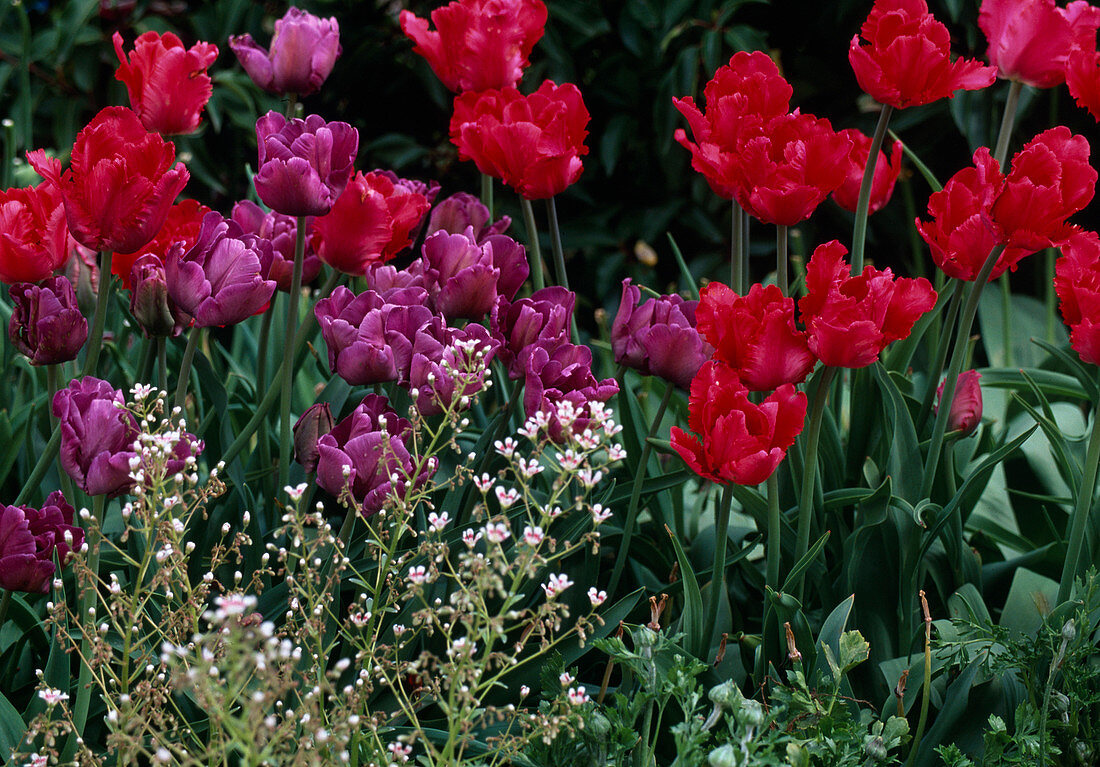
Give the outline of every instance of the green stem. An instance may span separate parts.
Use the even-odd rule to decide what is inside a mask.
[[[1024,84],[1019,81],[1011,81],[996,145],[993,157],[1003,171],[1007,157],[1007,153],[1012,134],[1020,96]]]
[[[26,502],[34,489],[38,488],[50,464],[57,456],[57,452],[61,437],[61,431],[59,426],[54,428],[50,439],[44,448],[15,501],[14,505],[20,505]]]
[[[806,433],[804,468],[801,487],[795,555],[794,562],[799,562],[808,553],[813,513],[814,489],[816,480],[818,445],[825,407],[830,386],[838,368],[825,366],[817,376],[817,384],[814,392],[812,409]],[[797,598],[801,600],[805,578],[803,573],[796,588]]]
[[[750,232],[751,218],[746,210],[740,209],[741,227],[741,257],[743,266],[741,276],[741,289],[738,295],[747,295],[751,281],[750,264],[751,259],[750,236]]]
[[[932,404],[947,357],[950,346],[948,341],[959,311],[964,282],[960,280],[954,280],[947,313],[947,317],[943,325],[943,331],[937,337],[936,355],[933,364],[929,370],[925,391],[923,396],[916,426],[918,434],[922,431],[931,411]]]
[[[703,634],[697,639],[696,652],[697,657],[708,658],[713,633],[716,625],[718,608],[721,596],[724,591],[724,582],[726,559],[726,543],[733,496],[732,485],[725,485],[717,515],[715,527],[715,549],[708,602]]]
[[[252,417],[223,454],[222,460],[228,465],[248,443],[279,397],[279,388],[269,387],[265,396],[257,405]],[[299,358],[305,349],[308,334],[312,331],[316,321],[314,313],[309,312],[303,321],[294,340],[293,358],[284,357],[275,375],[282,375],[283,368],[287,366],[297,366]],[[320,297],[326,297],[337,284],[342,276],[340,272],[334,270],[321,290]]]
[[[160,391],[167,391],[168,384],[167,380],[167,340],[165,336],[159,336],[155,339],[157,358],[157,386]]]
[[[558,284],[567,289],[569,288],[559,228],[555,198],[550,196],[547,200],[547,207],[552,250]]]
[[[101,254],[97,302],[92,325],[86,346],[87,352],[85,363],[82,370],[82,376],[95,374],[102,343],[102,338],[113,277],[111,273],[112,251],[104,250]]]
[[[97,602],[100,553],[106,496],[101,494],[93,498],[93,511],[94,523],[85,531],[88,554],[87,564],[91,580],[80,595],[81,648],[80,667],[75,704],[73,710],[73,720],[76,734],[83,736],[90,705],[92,683],[90,662],[91,646],[90,638],[95,632],[95,615],[92,611]]]
[[[1002,330],[1004,346],[1004,355],[1003,366],[1012,368],[1013,358],[1011,338],[1011,289],[1008,270],[999,279],[1002,303]]]
[[[788,227],[784,225],[777,225],[777,247],[776,266],[777,284],[784,296],[788,295],[789,291],[788,268]]]
[[[921,710],[919,716],[918,723],[906,762],[904,767],[911,767],[918,752],[918,748],[926,727],[930,701],[930,691],[932,662],[930,641],[931,621],[926,618],[925,627],[924,673],[923,677]]]
[[[182,416],[186,400],[187,386],[193,361],[200,339],[203,328],[198,325],[191,329],[181,363],[174,400],[175,407],[179,408]]]
[[[481,201],[489,209],[489,217],[490,223],[493,219],[494,198],[493,200],[494,191],[493,178],[486,174],[481,174]]]
[[[12,599],[12,594],[11,590],[5,589],[3,592],[3,596],[0,600],[0,627],[3,627]]]
[[[9,118],[5,118],[0,121],[0,130],[3,134],[4,149],[3,160],[4,166],[0,171],[0,188],[8,190],[11,186],[11,177],[14,165],[15,151],[16,153],[15,138],[14,121]]]
[[[624,567],[638,512],[641,493],[652,448],[649,440],[655,436],[659,428],[675,387],[669,383],[666,388],[644,443],[639,463],[634,478],[621,542],[607,589],[609,594],[617,593],[617,587]]]
[[[863,270],[866,233],[870,199],[873,183],[875,167],[893,109],[890,105],[883,104],[872,140],[867,161],[865,167],[856,208],[851,257],[851,273],[858,276]]]
[[[767,481],[768,507],[768,518],[766,564],[766,585],[778,592],[780,588],[779,581],[781,550],[781,515],[779,503],[778,480],[777,475],[774,471]]]
[[[51,426],[54,430],[58,430],[59,419],[53,414],[52,403],[59,388],[59,364],[51,364],[46,367],[49,396],[49,400],[47,404],[50,415]],[[71,479],[59,462],[58,470],[62,492],[68,502],[75,503],[75,497]]]
[[[270,332],[274,315],[274,301],[261,318],[261,326],[257,349],[257,394],[268,391],[267,361]],[[265,419],[260,426],[259,441],[260,457],[264,472],[264,479],[265,497],[275,498],[274,477],[269,471],[272,465],[271,447],[268,431],[268,423]]]
[[[976,315],[981,293],[996,263],[1004,249],[1004,245],[997,245],[990,253],[976,278],[969,287],[956,331],[950,366],[947,373],[925,465],[920,497],[926,498],[930,497],[937,471],[948,419],[962,365],[967,355],[967,341]]]
[[[1084,545],[1100,462],[1100,412],[1094,407],[1093,414],[1093,423],[1084,468],[1082,482],[1070,520],[1068,546],[1060,581],[1058,596],[1058,603],[1065,602],[1069,597],[1074,579],[1080,570],[1080,560]]]
[[[1054,344],[1056,340],[1056,328],[1059,323],[1057,318],[1058,308],[1058,301],[1054,286],[1054,280],[1056,272],[1055,267],[1058,252],[1053,248],[1047,248],[1044,252],[1045,276],[1044,282],[1045,288],[1046,326],[1046,339],[1048,343]]]
[[[731,287],[735,293],[742,295],[742,284],[745,271],[743,239],[742,231],[743,227],[743,221],[742,210],[735,198],[731,203]]]
[[[306,220],[304,216],[299,216],[297,220],[294,262],[286,322],[285,337],[284,358],[290,357],[291,347],[298,329],[298,306],[301,296],[301,285],[305,246]],[[292,458],[291,410],[292,386],[295,370],[293,366],[284,366],[282,370],[280,425],[280,451],[278,492],[289,484],[289,465]]]
[[[545,287],[540,247],[536,223],[532,206],[530,200],[520,197],[520,204],[528,235],[530,270],[534,288],[536,291]]]

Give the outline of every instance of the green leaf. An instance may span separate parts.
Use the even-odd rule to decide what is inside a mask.
[[[691,273],[685,261],[681,251],[670,232],[667,235],[669,241],[675,258],[680,270],[681,276],[684,282],[684,287],[690,291],[693,300],[699,300],[700,296],[698,285],[694,277]]]
[[[27,729],[22,717],[4,694],[0,691],[0,754],[9,755],[19,746]]]
[[[1058,585],[1056,581],[1020,566],[1015,572],[999,625],[1016,630],[1027,636],[1034,636],[1042,624],[1045,617],[1050,614],[1057,602]]]
[[[704,607],[701,591],[692,565],[675,534],[666,527],[666,531],[672,542],[681,573],[685,598],[685,606],[679,624],[679,628],[686,636],[685,645],[690,646],[696,646],[699,642],[704,629]]]
[[[897,496],[915,504],[921,495],[921,476],[913,467],[922,465],[922,459],[914,423],[900,391],[880,361],[871,368],[882,397],[882,405],[886,422],[890,425],[889,448],[887,463],[888,474],[894,480]]]
[[[925,179],[934,192],[941,191],[943,187],[934,174],[920,159],[912,150],[908,145],[903,142],[901,144],[905,156],[917,169]],[[893,140],[900,141],[899,137],[891,130],[889,134]]]
[[[858,630],[846,631],[841,635],[839,660],[842,674],[846,673],[868,659],[870,655],[870,646]]]
[[[791,593],[803,573],[818,556],[831,535],[831,531],[826,531],[800,560],[796,564],[787,577],[784,583],[782,591]]]
[[[852,594],[833,609],[822,625],[817,637],[817,645],[822,646],[835,658],[840,651],[841,638],[854,606],[855,598]],[[824,672],[820,657],[817,664],[810,679],[819,678]]]

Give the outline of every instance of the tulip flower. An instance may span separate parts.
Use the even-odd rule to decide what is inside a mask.
[[[968,436],[975,431],[981,421],[983,406],[982,394],[979,382],[981,375],[975,370],[971,369],[963,372],[959,375],[950,410],[947,427],[948,431],[959,432],[962,437]],[[937,391],[937,413],[939,404],[945,386],[942,382]]]
[[[469,193],[459,192],[445,199],[432,209],[427,222],[426,233],[429,236],[439,231],[445,231],[452,234],[463,234],[469,226],[473,228],[475,241],[480,245],[488,236],[502,234],[511,226],[511,218],[505,215],[490,224],[490,211],[478,198]]]
[[[1059,8],[1053,0],[982,0],[978,22],[989,43],[988,58],[1002,79],[1014,80],[1039,88],[1052,88],[1066,81],[1067,56],[1073,47],[1084,45],[1094,46],[1096,30],[1100,25],[1100,8],[1093,7],[1087,0],[1074,0],[1065,8]]]
[[[549,435],[554,442],[561,443],[568,437],[567,425],[561,423],[556,413],[562,402],[571,402],[578,417],[568,428],[572,433],[581,433],[588,425],[587,404],[593,402],[606,402],[620,390],[614,378],[597,380],[592,371],[592,353],[589,347],[565,342],[553,347],[533,345],[523,357],[524,371],[524,400],[525,412],[529,417],[541,412],[550,414]]]
[[[49,494],[41,510],[25,506],[8,506],[0,504],[0,588],[30,593],[47,593],[55,572],[54,555],[64,567],[72,551],[80,549],[84,541],[84,532],[80,527],[74,526],[74,510],[59,490]]]
[[[427,467],[414,477],[415,465],[407,445],[412,436],[409,421],[398,417],[384,396],[372,394],[366,396],[351,414],[317,440],[317,485],[338,497],[348,492],[364,516],[370,516],[382,509],[388,499],[403,497],[410,485],[420,485],[427,481],[435,467]]]
[[[845,129],[838,133],[852,142],[852,150],[846,166],[846,177],[842,184],[832,193],[833,200],[841,207],[855,214],[864,170],[868,160],[872,139],[857,129]],[[875,167],[868,212],[873,213],[881,209],[889,201],[900,173],[903,150],[901,141],[895,141],[892,147],[889,161],[880,150]]]
[[[265,257],[261,264],[261,273],[264,279],[275,281],[278,290],[289,292],[291,287],[297,226],[295,217],[272,212],[265,213],[258,205],[248,200],[235,203],[231,213],[231,219],[241,226],[244,233],[254,235],[260,239],[270,241],[272,247],[270,261]],[[302,270],[302,284],[307,284],[316,279],[321,269],[321,261],[310,246],[307,238]],[[307,227],[311,224],[311,220],[307,220]]]
[[[460,160],[473,160],[481,173],[500,179],[527,200],[548,198],[560,193],[578,179],[584,169],[580,157],[589,152],[584,143],[589,116],[577,87],[569,83],[559,86],[547,80],[531,95],[525,96],[514,88],[464,93],[456,97],[450,128],[451,141],[458,147]]]
[[[877,361],[882,350],[893,341],[908,337],[917,319],[935,305],[937,294],[927,279],[895,278],[890,269],[880,270],[868,265],[860,275],[851,276],[844,246],[834,240],[816,248],[807,266],[806,285],[807,293],[798,304],[807,332],[809,350],[826,365],[849,368],[865,367]]]
[[[861,89],[877,101],[900,109],[930,103],[939,99],[952,97],[957,89],[973,90],[988,87],[996,78],[997,68],[985,66],[975,60],[959,58],[952,61],[950,55],[950,37],[947,28],[930,14],[925,0],[875,0],[874,5],[859,34],[852,38],[849,50],[849,60]]]
[[[758,52],[736,52],[726,66],[719,69],[705,87],[706,114],[700,111],[691,97],[673,99],[674,105],[688,121],[696,142],[689,141],[684,129],[676,129],[674,139],[692,153],[692,167],[703,175],[715,193],[727,199],[733,199],[743,183],[737,158],[742,137],[758,128],[766,121],[787,114],[793,89],[780,73],[776,64],[766,53]]]
[[[140,257],[133,263],[128,279],[131,289],[130,310],[139,325],[148,336],[155,337],[178,336],[192,319],[181,311],[169,295],[165,266],[159,258],[151,253]]]
[[[264,279],[261,273],[261,263],[270,257],[271,242],[244,233],[240,225],[212,211],[204,217],[200,234],[193,246],[186,249],[182,243],[176,243],[169,252],[165,265],[169,296],[183,312],[191,316],[199,327],[223,326],[237,323],[266,309],[275,290],[275,281]]]
[[[38,282],[45,279],[67,262],[71,256],[73,242],[66,223],[64,201],[59,189],[49,182],[42,182],[37,187],[15,188],[0,191],[0,281],[10,284],[21,282]]]
[[[543,35],[547,17],[547,8],[541,0],[456,0],[431,12],[431,21],[437,29],[431,30],[427,21],[406,10],[401,11],[399,18],[402,31],[415,43],[414,52],[425,58],[438,78],[453,92],[480,91],[517,86],[529,62],[528,58],[535,45]]]
[[[211,209],[193,199],[184,199],[170,207],[164,223],[154,238],[137,252],[127,254],[117,253],[113,254],[111,265],[112,273],[120,278],[124,289],[131,289],[130,275],[134,264],[140,256],[153,253],[163,264],[172,245],[181,242],[186,249],[193,246],[200,232],[203,218]]]
[[[320,437],[331,432],[334,426],[334,422],[330,407],[327,402],[319,402],[307,409],[293,426],[294,458],[303,467],[307,474],[315,473],[319,456],[318,441]]]
[[[1083,361],[1100,366],[1100,239],[1094,231],[1080,231],[1061,244],[1062,256],[1057,259],[1054,284],[1064,322],[1070,328],[1070,343]]]
[[[61,433],[60,462],[68,474],[90,495],[104,494],[113,497],[128,490],[133,484],[128,461],[136,455],[133,448],[140,431],[134,416],[126,409],[123,394],[105,381],[88,376],[71,381],[68,387],[57,392],[52,401],[53,414],[59,418]]]
[[[258,171],[254,178],[257,194],[266,205],[278,213],[294,216],[321,216],[329,212],[347,184],[352,172],[352,166],[358,150],[358,131],[345,122],[325,122],[319,115],[311,115],[304,119],[288,120],[279,113],[269,112],[256,122],[258,149]]]
[[[1100,53],[1091,46],[1076,48],[1068,54],[1065,69],[1065,76],[1068,89],[1080,107],[1087,109],[1097,122],[1100,122]]]
[[[551,286],[535,292],[529,297],[510,302],[502,296],[498,300],[490,316],[490,327],[494,336],[502,342],[497,354],[508,369],[510,377],[514,379],[525,375],[526,370],[524,357],[537,347],[549,350],[569,341],[570,325],[576,298],[575,294],[561,286]]]
[[[650,299],[638,306],[642,291],[627,278],[623,280],[620,306],[612,325],[611,344],[616,363],[638,370],[645,375],[656,375],[686,390],[698,370],[714,351],[713,347],[704,340],[696,329],[698,301],[687,301],[675,294]]]
[[[437,415],[452,407],[455,411],[468,409],[469,399],[484,389],[484,378],[499,342],[491,337],[482,325],[472,323],[461,329],[447,327],[442,317],[437,316],[418,329],[410,339],[409,355],[399,360],[399,383],[415,394],[415,405],[422,416]],[[466,398],[466,404],[454,402],[456,398]]]
[[[510,301],[526,279],[529,271],[524,248],[506,235],[491,235],[481,245],[475,241],[473,227],[468,227],[464,235],[439,232],[428,237],[424,243],[421,257],[408,268],[411,274],[419,276],[431,299],[434,309],[449,319],[467,319],[476,322],[482,320],[491,310],[500,295]]]
[[[13,307],[9,325],[9,337],[16,348],[30,359],[32,365],[51,365],[75,359],[87,339],[88,326],[76,303],[76,298],[72,285],[65,276],[48,278],[40,284],[18,283],[10,288]]]
[[[1089,148],[1087,140],[1060,126],[1039,134],[1013,157],[1010,170],[1006,177],[986,148],[979,148],[973,155],[974,166],[957,172],[941,190],[929,197],[928,210],[934,220],[916,222],[918,231],[929,246],[935,263],[950,276],[969,281],[975,279],[994,246],[1006,246],[991,274],[991,280],[1012,269],[1027,255],[1064,240],[1070,232],[1065,219],[1087,206],[1092,197],[1098,173],[1089,165]]]
[[[783,384],[759,405],[749,400],[747,388],[740,382],[735,371],[723,362],[712,360],[704,364],[692,383],[689,398],[689,426],[694,435],[674,426],[671,431],[672,446],[691,469],[701,476],[716,482],[756,486],[772,475],[803,428],[807,409],[807,397],[789,384]]]
[[[165,135],[193,133],[199,127],[202,111],[212,94],[212,81],[206,71],[218,56],[217,45],[199,41],[188,50],[174,33],[166,32],[162,35],[149,30],[138,37],[129,58],[124,53],[122,36],[116,31],[112,39],[120,64],[114,76],[126,85],[131,106],[146,129]]]
[[[806,334],[795,327],[795,303],[793,298],[784,296],[776,285],[753,284],[747,296],[741,297],[724,284],[712,282],[703,289],[696,315],[699,333],[714,347],[714,358],[727,364],[736,372],[741,383],[751,391],[770,391],[786,383],[800,384],[815,366],[817,360],[809,349]]]
[[[28,152],[27,161],[46,181],[60,190],[63,197],[69,230],[79,243],[95,251],[109,250],[124,253],[133,253],[149,243],[164,224],[170,207],[188,181],[189,173],[182,163],[173,163],[176,148],[157,134],[146,131],[135,113],[124,107],[107,107],[99,112],[78,134],[72,150],[70,168],[62,172],[61,160],[47,157],[43,150]]]
[[[350,181],[329,213],[314,220],[311,230],[310,244],[321,259],[338,270],[352,275],[364,275],[372,265],[384,263],[412,244],[412,233],[420,224],[431,205],[424,195],[397,184],[378,172],[366,173],[358,172]]]
[[[229,39],[230,47],[254,83],[264,90],[274,94],[305,96],[317,92],[330,74],[341,51],[338,22],[335,18],[322,19],[292,6],[275,25],[269,51],[257,45],[249,34],[233,36]]]

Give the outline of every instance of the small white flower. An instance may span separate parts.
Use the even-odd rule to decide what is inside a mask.
[[[494,447],[497,453],[506,459],[510,459],[514,454],[519,444],[511,437],[507,437],[502,441],[498,440],[494,442]]]
[[[605,602],[607,598],[607,592],[602,590],[597,590],[596,587],[590,587],[587,594],[591,604],[594,608],[599,606]]]
[[[615,442],[608,450],[608,459],[613,462],[626,459],[627,453],[621,444]]]
[[[577,475],[579,480],[586,488],[590,489],[596,485],[602,478],[602,471],[598,470],[593,472],[591,469],[586,468],[579,471]]]
[[[551,520],[555,519],[561,516],[564,510],[559,506],[555,506],[549,510],[548,515]]]
[[[510,537],[510,530],[504,522],[496,523],[489,522],[483,529],[485,538],[492,543],[501,543]]]
[[[369,611],[357,611],[352,613],[351,613],[349,617],[352,624],[360,628],[366,627],[371,619],[372,613]]]
[[[46,688],[38,691],[39,696],[48,706],[52,706],[69,699],[69,695],[54,688]]]
[[[299,502],[304,494],[308,486],[308,483],[302,483],[294,487],[286,486],[284,489],[290,499],[295,503]]]
[[[583,461],[583,456],[577,453],[570,448],[563,453],[556,453],[555,457],[560,466],[565,470],[570,472],[575,470],[580,466]]]
[[[481,538],[483,534],[480,531],[476,532],[471,529],[465,529],[462,534],[462,538],[467,547],[472,549]]]
[[[540,464],[537,459],[533,458],[529,461],[521,457],[518,462],[520,474],[529,479],[535,476],[543,471],[545,467]]]
[[[597,526],[611,517],[612,513],[609,509],[605,509],[601,504],[595,504],[592,509],[592,514],[594,522]]]
[[[589,701],[590,699],[584,686],[578,686],[575,688],[569,688],[567,695],[569,701],[572,705],[577,706],[581,705]]]
[[[223,620],[227,617],[240,615],[254,608],[257,603],[256,596],[233,593],[223,596],[215,597],[214,601],[217,617]]]
[[[394,624],[393,630],[395,637],[399,638],[406,632],[406,627],[402,624]]]
[[[567,671],[562,673],[559,677],[560,682],[563,687],[567,687],[573,683],[576,679]]]
[[[434,512],[429,513],[428,518],[430,528],[436,532],[442,532],[444,529],[451,521],[448,513],[445,511],[441,514],[437,514]]]
[[[514,488],[510,488],[506,489],[498,485],[495,489],[496,496],[502,508],[506,509],[512,505],[519,497],[519,491]]]
[[[541,585],[546,595],[547,599],[552,599],[574,584],[565,573],[559,574],[550,576],[547,583]]]
[[[425,566],[414,566],[409,569],[407,579],[414,585],[421,585],[427,581],[427,572]]]
[[[530,692],[529,686],[525,685],[521,685],[519,692],[521,699],[526,697]]]
[[[478,488],[483,493],[487,493],[493,485],[495,481],[488,473],[483,473],[479,477],[475,477],[473,481]]]
[[[544,540],[545,536],[541,527],[537,526],[525,526],[523,533],[523,539],[529,546],[536,547]]]
[[[48,763],[48,757],[44,755],[33,755],[30,762],[27,763],[27,767],[47,767]]]
[[[392,742],[387,747],[393,758],[399,762],[404,763],[409,761],[412,751],[412,746],[401,744],[402,743]]]

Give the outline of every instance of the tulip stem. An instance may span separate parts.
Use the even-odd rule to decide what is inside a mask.
[[[788,227],[784,225],[777,225],[777,244],[776,267],[776,283],[784,296],[787,296],[789,291],[788,270]]]
[[[240,452],[245,447],[278,399],[281,390],[275,387],[269,387],[265,396],[256,407],[252,417],[223,454],[222,460],[228,465]],[[295,367],[306,345],[306,337],[313,329],[316,319],[314,314],[310,311],[302,322],[294,339],[293,358],[285,355],[276,372],[276,376],[282,375],[285,367]],[[327,297],[343,275],[339,272],[334,270],[320,291],[319,298]]]
[[[97,302],[92,326],[87,343],[87,353],[81,376],[86,376],[95,374],[102,343],[102,338],[105,325],[107,309],[113,277],[111,273],[112,251],[104,250],[101,254]]]
[[[167,346],[166,337],[162,336],[158,336],[155,340],[157,356],[157,385],[159,390],[167,392],[168,383],[167,374]]]
[[[863,272],[865,243],[871,193],[878,156],[886,134],[893,107],[883,104],[869,150],[856,207],[851,258],[851,274],[857,275]]]
[[[17,506],[27,502],[32,491],[38,487],[47,470],[48,466],[57,456],[58,447],[61,439],[60,425],[54,427],[51,437],[40,455],[38,460],[13,504]]]
[[[267,370],[267,363],[270,334],[274,313],[272,304],[263,314],[257,348],[257,394],[268,391]],[[268,429],[268,422],[264,420],[260,429],[259,443],[261,462],[264,469],[264,475],[265,497],[274,497],[273,476],[267,471],[271,466],[271,448]]]
[[[959,375],[964,361],[967,355],[967,342],[977,310],[982,290],[987,282],[994,267],[1004,249],[1004,245],[997,245],[990,253],[976,278],[969,287],[957,329],[949,368],[947,373],[925,465],[920,498],[930,498],[937,471],[947,425]]]
[[[1093,412],[1093,424],[1086,456],[1082,481],[1070,521],[1067,553],[1064,562],[1058,593],[1058,603],[1064,602],[1069,598],[1073,583],[1080,569],[1080,559],[1086,536],[1100,461],[1100,412],[1094,405]]]
[[[486,174],[481,174],[481,201],[489,211],[489,217],[490,223],[493,219],[494,195],[493,177]]]
[[[768,506],[767,531],[766,570],[766,585],[778,592],[780,588],[779,579],[781,551],[781,514],[779,504],[778,481],[777,475],[774,471],[767,481]],[[765,612],[767,612],[767,604],[765,604]]]
[[[59,364],[51,364],[46,366],[49,400],[47,404],[47,408],[50,414],[50,424],[56,431],[59,427],[59,418],[53,413],[52,403],[59,388]],[[59,462],[58,470],[61,487],[64,496],[69,503],[75,503],[75,498],[71,479]]]
[[[717,515],[715,527],[715,553],[711,577],[709,597],[703,634],[697,639],[696,656],[709,659],[711,639],[715,629],[720,598],[724,590],[724,582],[726,559],[726,545],[733,495],[732,484],[728,484],[724,487]]]
[[[937,341],[937,348],[934,362],[928,373],[928,378],[919,413],[916,428],[918,434],[922,431],[929,415],[942,372],[947,361],[947,355],[950,347],[948,340],[953,329],[958,315],[964,283],[960,280],[954,280],[948,306],[947,317],[943,325],[943,332],[939,334]]]
[[[545,285],[537,227],[532,206],[530,200],[520,197],[520,204],[528,234],[530,269],[535,291],[542,289]]]
[[[567,289],[569,288],[558,221],[555,198],[550,196],[547,200],[547,207],[552,250],[558,284]]]
[[[196,350],[198,346],[203,328],[199,326],[194,326],[189,333],[188,340],[181,363],[175,394],[174,405],[179,408],[182,416],[186,399],[187,387],[191,369]]]
[[[95,631],[95,610],[98,594],[98,576],[106,494],[100,494],[93,497],[93,523],[85,532],[88,549],[87,565],[90,579],[81,593],[79,611],[81,626],[80,669],[78,679],[75,704],[73,710],[73,721],[76,735],[82,736],[89,711],[92,685],[91,672],[91,637]]]
[[[746,271],[744,242],[743,241],[743,228],[744,220],[741,208],[735,198],[731,205],[731,288],[739,295],[744,295],[743,286]]]
[[[1007,153],[1013,131],[1019,100],[1023,86],[1023,82],[1013,80],[1010,84],[998,136],[996,147],[993,155],[1003,173],[1007,157]]]
[[[817,382],[813,397],[813,404],[806,434],[804,465],[801,487],[794,563],[796,564],[808,553],[813,513],[814,491],[816,480],[818,445],[825,407],[830,387],[837,370],[835,367],[825,366],[817,376]],[[795,588],[797,599],[802,600],[806,569]]]
[[[292,357],[292,345],[296,337],[298,326],[298,306],[300,299],[305,246],[306,219],[303,215],[297,218],[294,263],[286,322],[284,355],[284,359]],[[284,365],[282,371],[282,382],[280,424],[280,454],[278,491],[289,485],[289,468],[292,452],[291,417],[292,384],[294,375],[294,366]]]
[[[617,588],[624,566],[638,511],[643,482],[652,448],[649,440],[655,437],[675,388],[672,384],[668,384],[653,420],[643,447],[639,463],[634,478],[621,541],[607,590],[609,594],[617,593]]]

